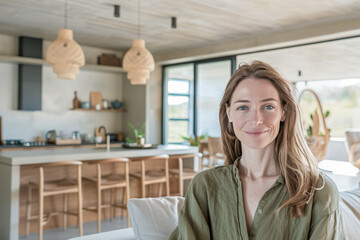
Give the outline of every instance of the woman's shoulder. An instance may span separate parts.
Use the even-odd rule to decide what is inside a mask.
[[[228,166],[220,166],[208,169],[203,170],[196,174],[192,180],[192,183],[195,184],[207,184],[205,185],[211,184],[211,185],[216,183],[219,182],[220,179],[224,180],[224,177],[230,177],[232,166],[230,165]]]
[[[339,207],[339,193],[336,185],[329,176],[322,172],[320,172],[320,177],[316,187],[317,189],[314,194],[313,207],[314,208],[326,214],[327,213],[328,214],[338,209]]]

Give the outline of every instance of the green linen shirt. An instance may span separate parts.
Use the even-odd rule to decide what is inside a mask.
[[[196,239],[205,240],[209,239],[218,240],[247,240],[252,239],[271,240],[276,239],[295,240],[309,239],[313,240],[332,239],[338,240],[347,239],[339,205],[339,194],[336,186],[329,177],[322,173],[317,187],[321,187],[325,181],[324,188],[316,191],[314,196],[304,209],[303,216],[296,218],[290,217],[289,207],[283,208],[276,217],[275,211],[289,196],[282,173],[272,186],[262,197],[256,210],[250,232],[247,229],[245,217],[242,187],[237,166],[239,159],[233,164],[202,171],[195,176],[188,187],[184,204],[179,213],[179,223],[169,239],[191,240]]]

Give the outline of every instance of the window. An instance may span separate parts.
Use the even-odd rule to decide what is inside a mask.
[[[330,115],[326,119],[327,127],[331,129],[330,133],[331,137],[345,137],[344,131],[349,128],[360,128],[360,105],[360,79],[345,79],[341,80],[325,80],[319,81],[297,82],[295,85],[299,92],[300,93],[303,89],[308,88],[314,90],[319,97],[322,105],[323,111],[330,111]],[[309,117],[309,113],[313,112],[316,106],[315,105],[315,100],[307,96],[304,96],[301,101],[301,107],[305,118]]]
[[[230,78],[231,74],[235,67],[235,57],[221,58],[182,64],[165,66],[163,72],[164,79],[163,86],[164,91],[163,98],[163,143],[183,143],[187,142],[181,137],[199,136],[204,134],[215,137],[220,135],[219,119],[218,115],[220,102],[226,85]]]
[[[193,131],[193,64],[181,64],[183,65],[170,66],[165,69],[165,84],[164,84],[166,91],[164,95],[164,115],[164,131],[163,137],[166,143],[182,143],[186,140],[182,140],[182,136],[188,137]]]

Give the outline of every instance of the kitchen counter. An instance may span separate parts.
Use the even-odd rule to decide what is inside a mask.
[[[90,143],[74,144],[58,145],[51,143],[44,143],[43,145],[35,146],[24,146],[20,144],[18,145],[0,145],[0,152],[14,151],[35,150],[57,149],[64,149],[83,148],[95,148],[98,146],[106,146],[106,144],[105,143],[101,144]],[[116,148],[123,146],[123,142],[112,142],[110,143],[111,147]]]
[[[54,149],[23,151],[18,151],[0,152],[0,191],[1,195],[0,202],[0,230],[0,239],[19,240],[19,205],[20,201],[19,197],[20,187],[20,170],[21,166],[26,165],[53,162],[61,161],[84,160],[93,160],[117,157],[135,157],[152,156],[160,154],[166,154],[171,155],[197,153],[199,148],[180,145],[160,145],[154,149],[126,149],[121,147],[113,148],[108,151],[106,149],[96,148],[83,148],[61,149]]]

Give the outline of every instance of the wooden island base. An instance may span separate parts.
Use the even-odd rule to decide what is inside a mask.
[[[21,166],[20,171],[21,176],[20,195],[20,218],[19,235],[25,235],[26,221],[27,187],[28,180],[37,181],[38,171],[30,166]],[[83,182],[83,207],[96,206],[96,186],[88,182]],[[45,197],[45,209],[44,213],[55,212],[61,212],[63,208],[63,196]],[[130,198],[141,198],[141,191],[140,180],[130,177]],[[48,223],[44,226],[44,230],[54,228],[62,228],[63,218],[63,214],[52,216]],[[47,174],[53,179],[59,178],[65,174],[72,174],[76,175],[76,173],[64,167],[64,168],[53,170]],[[82,176],[96,176],[96,170],[95,165],[90,165],[84,162],[82,169]],[[77,212],[77,194],[68,194],[68,209]],[[98,219],[95,213],[87,211],[83,211],[83,222],[94,222]],[[32,209],[31,211],[34,216],[38,211],[38,197],[37,192],[33,192],[32,197]],[[159,184],[149,186],[147,190],[151,194],[146,197],[158,197],[158,190]],[[178,193],[178,183],[176,179],[170,179],[170,193]],[[130,162],[130,172],[140,171],[140,162]],[[36,219],[30,223],[30,233],[38,232],[38,223]],[[110,190],[105,190],[103,193],[103,203],[110,203]],[[69,226],[77,224],[77,218],[68,214],[67,225]],[[110,208],[104,208],[102,214],[102,219],[110,219]],[[116,198],[118,202],[122,201],[123,194],[120,188],[116,193]],[[110,164],[101,170],[106,173],[115,170]],[[169,168],[177,168],[177,161],[169,161]],[[117,218],[121,215],[121,209],[115,208]],[[121,173],[124,170],[120,167],[114,171]],[[163,196],[165,196],[165,186],[163,186]],[[156,162],[151,166],[156,168],[157,164]]]

